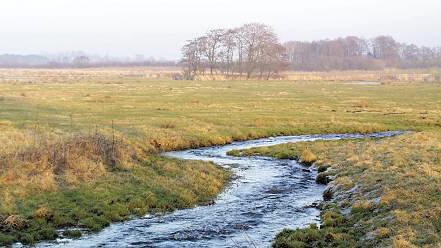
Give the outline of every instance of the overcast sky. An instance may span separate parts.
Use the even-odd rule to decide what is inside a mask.
[[[180,48],[186,40],[201,34],[212,28],[234,27],[251,22],[260,22],[272,25],[283,41],[292,40],[312,40],[354,35],[368,38],[382,34],[391,35],[400,41],[430,46],[441,45],[441,0],[278,0],[155,0],[149,1],[131,0],[0,0],[0,53],[38,54],[45,53],[54,53],[77,50],[103,55],[124,56],[132,56],[136,54],[174,59],[180,56]]]

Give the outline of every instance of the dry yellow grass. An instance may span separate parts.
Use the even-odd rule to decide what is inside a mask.
[[[307,148],[303,150],[300,157],[300,161],[304,163],[312,164],[313,163],[317,160],[317,156]]]

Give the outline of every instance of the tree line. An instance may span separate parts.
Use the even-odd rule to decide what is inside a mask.
[[[229,77],[249,78],[254,77],[269,79],[271,77],[278,76],[281,71],[286,70],[318,71],[335,70],[375,70],[387,68],[418,68],[441,67],[441,47],[420,47],[413,44],[407,44],[398,42],[389,36],[379,36],[372,39],[366,39],[354,36],[349,37],[308,42],[298,41],[289,41],[282,44],[272,28],[264,24],[256,23],[250,23],[234,29],[217,29],[209,31],[204,35],[187,41],[183,47],[181,65],[183,65],[185,78],[192,79],[199,75],[223,75]]]
[[[379,36],[372,39],[365,39],[354,36],[347,36],[349,37],[334,39],[309,42],[289,41],[284,44],[289,63],[289,69],[296,70],[304,70],[308,71],[315,70],[341,70],[362,69],[369,70],[373,69],[396,68],[416,68],[441,67],[441,47],[420,47],[413,44],[407,44],[398,42],[389,36]]]
[[[125,67],[138,66],[161,67],[177,67],[178,65],[177,61],[175,60],[156,59],[152,57],[148,58],[138,55],[135,57],[112,57],[93,55],[88,55],[82,52],[76,52],[71,54],[49,55],[29,55],[7,54],[0,54],[0,68],[78,68],[101,67]]]

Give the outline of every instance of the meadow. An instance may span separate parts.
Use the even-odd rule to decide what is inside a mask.
[[[428,135],[437,142],[441,125],[441,84],[437,82],[404,82],[389,79],[379,84],[360,84],[351,80],[317,81],[313,80],[247,81],[175,81],[159,76],[153,78],[147,77],[145,72],[113,70],[107,73],[104,69],[99,72],[84,70],[2,70],[0,80],[0,214],[0,243],[5,244],[16,241],[30,243],[43,239],[56,238],[56,228],[72,227],[99,230],[110,223],[147,213],[161,212],[210,202],[228,182],[229,172],[209,163],[193,161],[187,162],[159,157],[159,152],[196,147],[225,144],[234,141],[281,135],[325,133],[373,132],[391,130],[410,130]]]

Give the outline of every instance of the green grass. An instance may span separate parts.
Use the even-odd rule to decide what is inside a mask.
[[[186,208],[201,204],[205,204],[211,201],[223,187],[228,180],[229,174],[211,163],[192,161],[181,161],[153,156],[138,167],[130,169],[113,172],[90,183],[82,183],[76,187],[60,188],[56,191],[42,192],[15,202],[15,206],[6,212],[18,213],[24,218],[25,226],[18,228],[10,228],[3,225],[2,235],[0,241],[5,244],[15,241],[30,243],[43,239],[52,239],[56,237],[56,229],[68,227],[81,227],[94,231],[98,231],[107,226],[112,222],[121,221],[134,216],[140,216],[150,213],[167,212],[180,208]],[[76,237],[80,235],[77,231],[67,231],[64,235]],[[4,213],[6,209],[2,208],[0,212]],[[0,215],[0,222],[4,220]]]
[[[32,71],[19,73],[29,77],[29,82],[0,82],[0,196],[1,244],[18,240],[29,242],[53,238],[54,229],[66,226],[78,227],[83,226],[96,231],[112,222],[153,211],[168,211],[201,203],[218,194],[227,181],[225,171],[203,162],[184,162],[157,158],[160,151],[224,144],[234,141],[277,135],[360,132],[365,133],[389,130],[408,130],[438,132],[441,122],[441,84],[429,83],[393,83],[373,86],[347,84],[343,82],[239,81],[190,81],[144,80],[133,77],[122,77],[116,72],[101,72],[98,80],[89,71],[76,72],[74,79],[58,74],[56,70],[43,73]],[[23,220],[24,226],[18,230],[7,227],[3,220],[12,216],[18,216],[15,221]],[[308,146],[296,155],[310,160],[315,157],[306,152]],[[46,209],[49,220],[34,217],[36,213],[42,214]],[[211,169],[206,177],[197,177],[206,167]],[[283,150],[278,157],[288,158],[290,154]],[[97,134],[105,136],[94,142]],[[321,154],[310,151],[320,159]],[[115,147],[116,140],[116,152],[108,150]],[[11,76],[19,72],[11,70]],[[176,179],[178,174],[183,180]],[[37,226],[46,227],[40,230]]]

